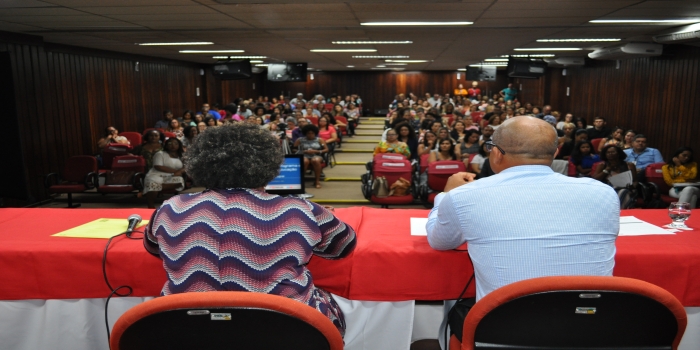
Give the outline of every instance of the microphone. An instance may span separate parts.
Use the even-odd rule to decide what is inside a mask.
[[[128,217],[128,227],[125,233],[128,236],[132,233],[138,224],[141,223],[142,219],[140,215],[136,214],[133,214]]]

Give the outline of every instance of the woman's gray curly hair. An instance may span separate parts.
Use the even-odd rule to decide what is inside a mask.
[[[247,123],[234,123],[234,124],[208,128],[196,137],[193,144],[188,148],[185,154],[185,165],[187,174],[193,178],[196,185],[208,188],[259,188],[265,186],[278,175],[283,158],[279,140],[258,125],[254,125]]]

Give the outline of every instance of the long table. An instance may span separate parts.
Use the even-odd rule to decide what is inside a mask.
[[[313,258],[309,265],[316,285],[348,300],[376,301],[441,300],[456,298],[473,271],[465,251],[438,252],[430,248],[424,236],[410,236],[410,217],[427,217],[428,210],[394,210],[354,207],[336,210],[336,215],[356,229],[358,242],[355,251],[345,259],[335,260]],[[4,276],[0,289],[0,300],[53,300],[105,298],[110,292],[103,280],[101,262],[106,240],[54,237],[50,235],[101,218],[125,218],[134,212],[148,219],[153,211],[142,209],[0,209],[0,275]],[[641,279],[663,287],[674,295],[687,307],[700,307],[700,231],[683,231],[673,235],[635,236],[618,237],[614,275]],[[113,240],[107,259],[107,272],[112,285],[131,285],[136,298],[158,296],[166,278],[161,261],[145,252],[141,241],[120,237]],[[665,210],[626,210],[620,215],[631,215],[659,226],[671,222]],[[691,227],[700,227],[700,212],[693,214],[687,223]]]

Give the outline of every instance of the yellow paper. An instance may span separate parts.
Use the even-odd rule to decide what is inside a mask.
[[[62,237],[89,238],[108,239],[126,231],[128,227],[128,221],[123,218],[118,219],[100,218],[82,225],[57,233],[51,236]],[[148,224],[149,220],[142,220],[137,229]]]

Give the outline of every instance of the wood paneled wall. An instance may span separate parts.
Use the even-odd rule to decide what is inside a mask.
[[[46,198],[42,176],[51,172],[62,172],[66,159],[72,155],[97,154],[97,141],[103,134],[106,127],[111,125],[122,131],[140,131],[152,126],[162,115],[163,110],[169,109],[178,114],[187,109],[197,109],[203,97],[196,97],[196,88],[203,86],[204,77],[199,75],[199,65],[164,61],[134,56],[53,45],[45,45],[39,41],[27,44],[8,42],[3,43],[0,36],[0,50],[10,53],[18,120],[27,178],[29,202]]]
[[[585,67],[566,68],[566,76],[562,75],[562,69],[551,69],[546,76],[540,79],[548,88],[542,100],[552,105],[553,109],[566,113],[571,112],[575,116],[585,117],[590,124],[595,116],[604,116],[609,127],[619,126],[645,134],[648,138],[649,147],[659,148],[666,160],[680,146],[691,146],[696,152],[696,159],[700,157],[700,78],[700,48],[686,45],[664,45],[664,55],[659,57],[622,60],[618,69],[615,61],[588,61]],[[566,96],[566,87],[570,88],[570,96]]]

